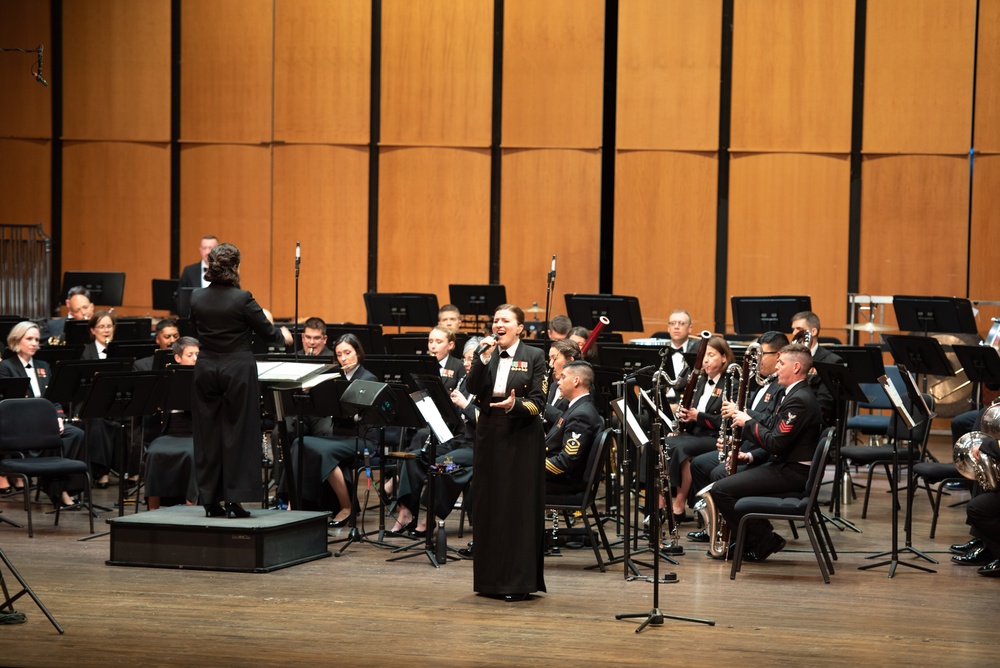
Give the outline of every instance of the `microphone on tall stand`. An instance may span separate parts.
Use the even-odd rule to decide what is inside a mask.
[[[550,314],[552,294],[554,287],[556,275],[556,254],[552,254],[551,268],[548,274],[545,315],[546,336],[551,339],[549,328],[550,330]]]
[[[43,45],[39,45],[37,49],[37,71],[33,74],[36,81],[46,87],[50,84],[42,77],[43,69]]]
[[[301,245],[299,241],[296,241],[295,254],[295,305],[294,330],[298,335],[299,311],[299,281],[301,258]],[[296,362],[299,359],[300,345],[293,340],[293,346]]]

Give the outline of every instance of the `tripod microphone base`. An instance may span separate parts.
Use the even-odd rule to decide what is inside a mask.
[[[634,632],[639,633],[645,629],[648,625],[658,626],[662,626],[665,619],[669,619],[705,624],[713,627],[716,623],[714,620],[708,620],[696,618],[664,614],[659,608],[653,608],[649,613],[636,613],[616,614],[615,618],[618,620],[647,617]]]

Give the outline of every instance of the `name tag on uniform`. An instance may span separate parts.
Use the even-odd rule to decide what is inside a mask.
[[[528,365],[527,361],[513,361],[510,368],[511,372],[528,372]]]

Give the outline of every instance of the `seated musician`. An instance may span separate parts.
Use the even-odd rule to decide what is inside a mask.
[[[47,321],[42,332],[42,341],[64,343],[65,337],[65,324],[67,320],[88,321],[93,314],[94,309],[89,290],[83,286],[73,286],[68,290],[65,302],[67,309],[67,316],[63,318],[54,318]]]
[[[774,376],[779,350],[789,343],[787,336],[781,332],[768,331],[757,340],[762,349],[757,375],[766,380],[764,386],[759,386],[753,376],[749,381],[746,410],[758,422],[770,428],[772,424],[775,408],[785,392]],[[694,458],[691,463],[692,491],[697,493],[711,483],[728,476],[728,466],[726,462],[720,462],[718,452],[707,452]],[[744,437],[739,450],[750,453],[750,461],[746,464],[739,466],[737,470],[744,470],[748,467],[763,464],[767,459],[767,451],[755,445],[752,440]],[[736,413],[737,403],[724,401],[721,412],[724,419],[730,418]],[[708,542],[710,538],[706,529],[688,533],[688,538],[696,542]],[[722,449],[721,435],[717,445]]]
[[[440,375],[446,390],[450,392],[456,388],[461,378],[465,376],[466,372],[462,361],[451,355],[456,343],[454,331],[437,325],[428,335],[428,352],[435,357],[440,367]]]
[[[552,341],[564,340],[568,338],[573,326],[569,317],[565,315],[555,315],[550,320],[548,330],[548,338]]]
[[[1000,577],[1000,488],[986,490],[977,485],[977,493],[968,503],[966,508],[967,516],[966,522],[970,527],[971,540],[964,544],[951,546],[950,551],[959,553],[952,557],[952,562],[961,565],[976,565],[978,574],[989,577]],[[980,447],[972,450],[972,456],[978,457],[980,451],[1000,463],[1000,448],[995,438],[987,436]]]
[[[115,420],[99,418],[91,418],[83,420],[84,428],[87,434],[87,447],[95,488],[106,489],[109,485],[109,473],[115,461],[115,450],[120,424]],[[111,311],[99,310],[92,315],[89,322],[91,342],[86,345],[81,355],[81,360],[108,360],[108,346],[114,335],[117,318]]]
[[[700,375],[693,393],[690,408],[679,407],[677,412],[679,432],[664,439],[670,450],[670,478],[675,490],[672,503],[672,510],[676,522],[689,520],[685,512],[692,491],[691,486],[691,459],[707,452],[716,452],[716,442],[721,424],[722,390],[720,380],[724,371],[733,361],[733,355],[726,341],[721,336],[713,336],[708,339]]]
[[[588,362],[574,361],[566,363],[560,374],[558,383],[560,392],[569,405],[549,430],[546,436],[546,494],[574,494],[584,490],[587,484],[587,464],[591,449],[601,431],[603,422],[594,404],[590,391],[594,381],[594,370]]]
[[[768,452],[768,462],[727,477],[715,483],[712,494],[716,507],[731,528],[738,528],[741,517],[735,513],[736,502],[743,497],[803,491],[823,425],[822,410],[806,380],[813,361],[808,348],[799,344],[791,344],[781,349],[776,366],[777,380],[785,389],[785,394],[778,407],[774,426],[767,427],[745,411],[736,412],[732,424],[742,427],[747,439]],[[762,561],[785,546],[785,541],[767,520],[754,520],[746,525],[746,559],[753,561]],[[740,451],[738,455],[740,463],[749,463],[749,453]]]
[[[173,345],[180,337],[179,330],[176,321],[166,318],[156,323],[154,341],[158,350],[166,350],[171,349]],[[153,368],[154,356],[152,356],[136,359],[133,365],[133,371],[151,371]]]
[[[699,345],[699,340],[690,338],[692,322],[690,312],[677,308],[670,313],[667,324],[670,341],[669,349],[665,351],[671,355],[667,364],[669,376],[674,379],[678,379],[686,366],[684,354],[696,352]],[[667,397],[674,407],[678,399],[674,388],[668,388]]]
[[[352,515],[352,505],[344,466],[349,467],[366,448],[374,448],[375,441],[359,433],[359,427],[353,417],[332,420],[331,434],[327,437],[306,436],[302,439],[303,451],[303,471],[297,473],[296,480],[301,489],[301,497],[305,506],[322,507],[326,504],[325,488],[327,484],[336,498],[338,511],[331,522],[331,526],[340,527],[346,525]],[[341,336],[335,344],[334,352],[346,380],[362,380],[377,381],[377,377],[362,366],[365,354],[360,341],[356,335],[348,333]],[[293,441],[291,457],[293,464],[298,465],[297,441]]]
[[[453,332],[457,332],[461,329],[462,319],[460,309],[456,306],[452,304],[446,304],[440,307],[438,315],[439,319],[437,325]]]
[[[582,351],[584,345],[592,331],[582,326],[575,326],[570,331],[568,339],[576,342]],[[583,359],[593,365],[599,365],[599,355],[597,343],[595,340],[583,355]]]
[[[548,353],[550,373],[543,384],[547,396],[545,408],[543,412],[543,421],[547,427],[554,424],[565,410],[568,402],[561,392],[558,381],[564,367],[567,363],[581,359],[580,347],[574,340],[566,339],[553,341]]]
[[[809,347],[813,362],[818,362],[834,364],[844,364],[843,360],[836,354],[819,345],[820,325],[820,319],[816,314],[810,311],[803,311],[792,316],[792,341],[800,341],[808,331]],[[822,409],[825,425],[833,426],[836,420],[834,400],[832,393],[823,383],[822,379],[814,369],[810,369],[807,381]]]
[[[196,505],[198,500],[198,489],[190,411],[175,411],[163,417],[161,434],[152,440],[146,451],[145,489],[148,509],[155,510],[162,506],[179,504]],[[172,346],[174,353],[174,363],[185,366],[195,366],[200,348],[198,340],[192,337],[180,337]]]
[[[444,466],[450,463],[460,468],[454,472],[436,476],[434,514],[439,519],[445,519],[454,507],[456,501],[471,480],[477,409],[465,384],[467,376],[463,375],[458,387],[450,393],[451,399],[461,412],[465,423],[464,431],[447,442],[436,445],[436,464]],[[404,459],[400,470],[398,496],[398,513],[396,521],[389,533],[393,535],[402,535],[409,530],[414,537],[422,537],[426,535],[427,516],[415,521],[420,505],[426,505],[428,498],[426,490],[427,468],[423,459]],[[481,341],[478,337],[471,337],[466,343],[463,350],[464,372],[471,368],[475,351]],[[386,481],[385,488],[390,491],[390,481]]]
[[[159,419],[154,415],[147,415],[142,418],[143,429],[136,429],[132,435],[127,471],[132,475],[129,482],[135,482],[134,472],[138,470],[139,460],[143,449],[158,432],[161,426]],[[156,323],[154,341],[158,350],[170,350],[175,342],[180,338],[179,331],[176,321],[166,318]],[[136,359],[133,364],[133,371],[142,372],[149,372],[153,370],[154,356],[150,356]]]
[[[301,335],[301,340],[302,352],[304,356],[309,357],[333,358],[333,353],[327,346],[327,327],[325,322],[321,318],[315,317],[311,317],[306,320]]]
[[[34,357],[40,345],[40,329],[34,322],[24,321],[13,326],[7,338],[7,347],[16,354],[0,363],[0,378],[29,378],[28,398],[43,397],[51,378],[51,369],[47,363]],[[82,430],[65,422],[63,410],[59,404],[54,404],[57,412],[57,418],[62,444],[62,456],[81,461],[86,461],[85,436]],[[71,495],[84,489],[86,482],[85,476],[79,475],[64,481],[40,481],[53,504],[60,507],[80,508]],[[23,490],[23,486],[13,485],[4,477],[0,475],[0,493],[4,495]]]

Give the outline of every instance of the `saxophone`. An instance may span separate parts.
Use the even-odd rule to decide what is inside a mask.
[[[760,381],[759,368],[763,350],[759,343],[754,342],[747,347],[742,360],[742,365],[731,364],[726,371],[726,378],[724,386],[724,400],[737,403],[737,412],[745,409],[750,377],[754,378],[762,390],[764,386]],[[730,528],[721,514],[717,509],[711,494],[714,483],[711,483],[697,493],[699,499],[694,508],[695,512],[699,514],[710,540],[708,548],[709,554],[716,557],[725,557],[728,551],[730,539]],[[742,427],[732,425],[732,418],[723,418],[720,434],[723,443],[719,453],[720,461],[727,464],[727,475],[733,475],[736,471],[738,460],[737,454],[742,440]]]

